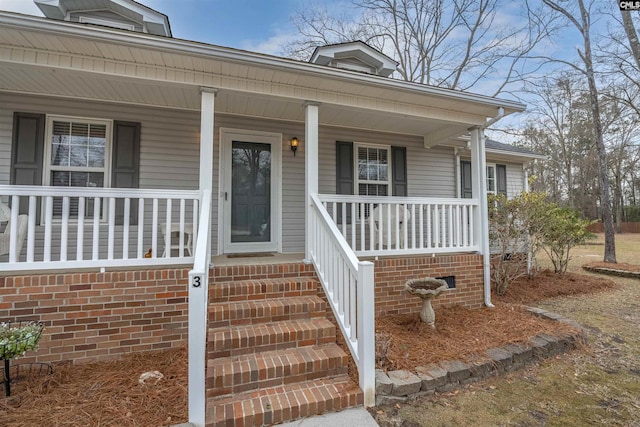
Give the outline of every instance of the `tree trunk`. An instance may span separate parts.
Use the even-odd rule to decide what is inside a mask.
[[[583,24],[581,29],[584,40],[585,51],[582,56],[584,61],[586,74],[590,91],[590,100],[593,117],[594,127],[596,142],[596,151],[598,156],[599,170],[602,199],[602,209],[605,237],[604,262],[616,263],[615,242],[615,232],[613,222],[612,207],[609,183],[607,169],[607,155],[604,143],[602,123],[600,117],[600,108],[592,58],[590,35],[590,18],[584,4],[583,0],[579,0],[579,5]]]
[[[630,47],[633,53],[634,59],[639,70],[640,68],[640,43],[638,39],[637,33],[631,17],[631,12],[627,11],[623,11],[622,8],[620,11],[623,23],[623,27],[628,39]]]

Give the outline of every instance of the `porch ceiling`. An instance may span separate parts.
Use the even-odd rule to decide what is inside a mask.
[[[153,81],[72,71],[47,67],[29,66],[0,62],[0,91],[132,104],[200,111],[200,94],[198,86],[181,84],[159,83]],[[421,136],[436,131],[444,126],[463,133],[469,125],[422,118],[403,114],[360,109],[353,107],[322,103],[320,107],[320,123],[323,125],[373,130]],[[281,97],[270,97],[265,95],[226,90],[220,90],[216,99],[216,113],[299,122],[304,122],[304,103],[300,100]]]

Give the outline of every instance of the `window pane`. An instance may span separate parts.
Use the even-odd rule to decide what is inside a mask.
[[[104,147],[90,146],[88,149],[88,167],[104,167],[105,159],[105,151]]]
[[[104,147],[106,144],[106,125],[91,124],[89,128],[89,144],[93,146]]]
[[[368,180],[378,180],[378,165],[374,163],[375,164],[371,164],[371,162],[368,167]]]
[[[61,166],[69,166],[69,146],[61,144],[52,144],[51,163],[52,165]]]
[[[87,166],[87,148],[84,146],[72,145],[70,148],[70,166],[85,167]]]

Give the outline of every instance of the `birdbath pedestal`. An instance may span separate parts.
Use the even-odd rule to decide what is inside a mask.
[[[439,296],[441,292],[449,288],[445,280],[430,278],[409,279],[405,284],[405,290],[411,294],[417,296],[422,299],[422,308],[420,312],[420,320],[435,329],[435,313],[431,304],[431,300]]]

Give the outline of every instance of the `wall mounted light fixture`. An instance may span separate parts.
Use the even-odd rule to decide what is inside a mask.
[[[290,147],[291,151],[293,151],[295,157],[295,154],[298,148],[299,142],[298,138],[297,137],[293,137],[290,141]]]

